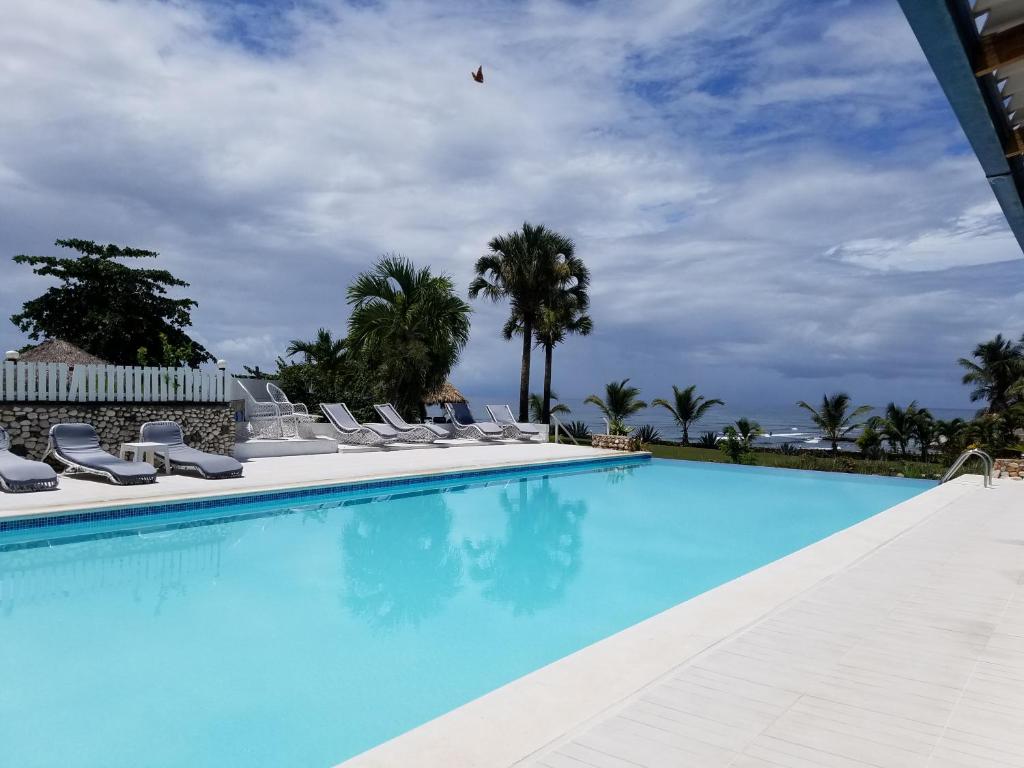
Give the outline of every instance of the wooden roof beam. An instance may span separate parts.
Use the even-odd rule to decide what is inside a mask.
[[[1004,31],[980,37],[980,46],[974,64],[974,73],[978,77],[990,74],[1002,67],[1012,63],[1024,60],[1024,24],[1020,24]]]

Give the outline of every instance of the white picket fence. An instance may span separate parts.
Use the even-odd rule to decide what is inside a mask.
[[[101,365],[77,365],[72,368],[62,363],[7,362],[3,363],[0,378],[0,401],[91,402],[227,402],[231,397],[231,375],[217,368],[200,369]]]

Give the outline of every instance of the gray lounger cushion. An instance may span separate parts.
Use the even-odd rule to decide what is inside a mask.
[[[146,462],[129,462],[118,458],[102,450],[95,429],[90,425],[82,423],[55,424],[50,430],[50,438],[52,453],[63,462],[90,471],[109,475],[117,482],[123,484],[138,484],[155,482],[156,477],[156,469]]]
[[[484,422],[476,421],[472,415],[466,403],[453,403],[449,405],[456,421],[463,426],[472,426],[478,429],[482,434],[500,437],[503,433],[502,428],[497,424],[493,422]]]
[[[243,466],[233,457],[201,451],[184,444],[182,431],[179,425],[173,422],[151,422],[143,425],[140,431],[140,439],[144,442],[166,443],[172,468],[193,469],[207,479],[238,477],[242,476]]]
[[[321,403],[321,409],[333,426],[341,433],[353,435],[357,433],[369,431],[377,435],[382,440],[387,441],[396,440],[399,436],[397,431],[387,424],[377,423],[361,423],[356,420],[344,403],[337,403],[333,404]]]
[[[56,472],[49,466],[42,462],[29,460],[11,453],[8,448],[9,440],[5,430],[0,429],[0,488],[13,492],[23,492],[45,490],[56,488],[58,483]]]
[[[518,422],[514,417],[509,405],[506,404],[502,405],[487,405],[486,409],[497,424],[504,426],[514,426],[521,434],[532,435],[536,436],[540,434],[540,429],[535,425],[531,423]]]
[[[411,424],[405,421],[391,403],[374,405],[374,407],[381,416],[392,427],[400,432],[406,432],[421,429],[425,429],[440,438],[447,438],[451,436],[448,431],[437,425],[429,423]]]

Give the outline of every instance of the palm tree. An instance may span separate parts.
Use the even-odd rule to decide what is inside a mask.
[[[603,399],[597,395],[593,394],[587,397],[584,402],[598,407],[602,414],[609,423],[609,434],[624,434],[628,431],[624,420],[647,407],[647,403],[639,399],[639,389],[629,385],[630,378],[618,382],[611,382],[605,385],[605,395]]]
[[[660,406],[668,410],[682,431],[682,444],[689,444],[688,428],[701,419],[711,408],[725,404],[721,399],[707,399],[701,395],[696,395],[696,385],[692,385],[684,389],[680,389],[673,384],[673,403],[660,398],[651,401],[652,406]]]
[[[851,399],[847,393],[839,392],[832,395],[824,394],[820,407],[816,408],[804,401],[800,401],[796,404],[810,413],[812,422],[821,430],[823,436],[831,442],[833,453],[838,453],[838,442],[843,439],[852,431],[862,425],[854,420],[871,410],[871,406],[865,405],[860,406],[850,411]]]
[[[594,327],[588,312],[589,298],[587,292],[589,284],[589,272],[578,258],[570,255],[562,257],[560,263],[556,264],[558,278],[552,285],[538,318],[536,334],[538,345],[543,347],[545,355],[542,422],[548,424],[552,397],[551,388],[553,348],[564,341],[568,335],[588,336]]]
[[[975,386],[970,395],[972,402],[982,400],[988,401],[988,413],[996,413],[1006,410],[1011,404],[1011,390],[1024,375],[1024,336],[1020,342],[1005,338],[1000,333],[995,338],[977,345],[972,354],[977,362],[966,358],[960,358],[957,363],[966,370],[963,376],[963,383]]]
[[[911,434],[918,445],[921,461],[926,462],[929,457],[929,450],[940,434],[938,424],[927,408],[920,408],[915,410],[912,417]]]
[[[914,437],[916,416],[918,412],[918,407],[915,399],[904,409],[892,402],[887,405],[884,417],[873,420],[875,425],[886,438],[892,451],[902,456],[906,455],[909,443]]]
[[[287,356],[291,357],[297,354],[302,354],[306,363],[315,365],[329,371],[336,371],[340,369],[344,361],[346,347],[345,338],[335,339],[329,330],[321,327],[312,341],[292,340],[286,350]]]
[[[388,395],[407,419],[422,414],[422,396],[444,383],[470,337],[470,306],[455,294],[452,280],[446,275],[433,275],[429,269],[418,269],[407,259],[397,255],[383,256],[370,272],[360,274],[347,291],[348,302],[353,308],[349,321],[349,344],[375,372],[384,393]]]
[[[542,396],[537,393],[531,393],[529,402],[530,418],[532,422],[542,422],[544,405]],[[567,415],[571,413],[571,408],[563,403],[557,403],[549,408],[549,413]],[[551,392],[550,394],[551,400],[559,400],[557,393]]]
[[[763,431],[759,423],[751,420],[743,416],[735,422],[735,432],[747,447],[751,446],[756,438],[762,435]]]
[[[478,259],[475,265],[476,276],[470,285],[469,298],[476,298],[481,295],[496,302],[507,298],[510,303],[510,316],[503,329],[503,336],[509,341],[518,331],[523,338],[520,381],[519,421],[527,421],[531,355],[538,318],[553,285],[557,280],[554,268],[559,255],[571,255],[574,246],[570,239],[541,225],[532,225],[526,222],[521,230],[493,238],[488,244],[489,252]]]

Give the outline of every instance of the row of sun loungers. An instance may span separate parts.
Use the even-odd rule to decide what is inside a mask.
[[[44,458],[50,457],[65,468],[65,474],[86,474],[98,476],[118,485],[150,484],[156,481],[157,470],[151,463],[137,461],[127,461],[102,450],[97,432],[91,425],[83,423],[65,423],[50,427],[48,448]],[[232,457],[200,451],[185,445],[181,428],[176,422],[145,423],[140,430],[140,441],[163,444],[161,460],[170,464],[169,469],[194,473],[208,479],[239,477],[242,473],[242,465]],[[23,458],[12,453],[9,448],[9,438],[5,430],[0,427],[0,488],[9,492],[23,492],[55,489],[58,484],[57,474],[48,464]]]
[[[344,403],[320,405],[324,415],[335,430],[339,443],[381,447],[397,442],[431,444],[452,437],[489,441],[501,439],[532,440],[541,434],[536,425],[517,423],[509,406],[485,406],[493,421],[476,421],[466,403],[445,405],[453,427],[453,433],[436,424],[407,422],[392,404],[374,405],[383,422],[359,423]],[[46,455],[65,467],[65,474],[91,474],[120,485],[148,484],[156,481],[158,469],[148,462],[123,460],[103,450],[97,433],[91,425],[83,423],[67,423],[51,426]],[[143,424],[140,431],[140,442],[160,444],[159,459],[169,465],[166,469],[193,473],[207,479],[241,477],[242,465],[232,457],[200,451],[185,444],[181,428],[176,422],[160,421]],[[55,489],[58,483],[57,474],[48,464],[23,458],[10,452],[8,434],[0,427],[0,489],[11,492],[22,492]],[[309,418],[303,405],[302,414]]]

